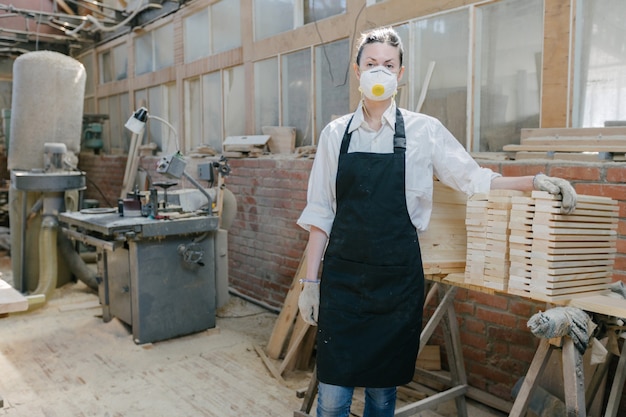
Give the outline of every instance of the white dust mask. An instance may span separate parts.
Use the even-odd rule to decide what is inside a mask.
[[[397,75],[393,73],[383,66],[378,66],[367,71],[361,73],[360,80],[360,91],[369,99],[376,101],[383,101],[393,96],[397,89]]]

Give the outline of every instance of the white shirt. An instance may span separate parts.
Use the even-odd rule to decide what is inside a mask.
[[[443,183],[470,196],[476,193],[488,192],[492,179],[501,175],[489,169],[480,167],[449,131],[435,118],[400,108],[404,120],[406,141],[406,197],[407,207],[411,220],[418,232],[426,230],[432,212],[433,174]],[[326,126],[321,133],[309,180],[306,206],[296,224],[309,231],[311,225],[322,229],[329,237],[336,212],[336,178],[340,148],[346,126],[353,114],[348,114],[333,121]],[[357,109],[349,129],[352,135],[348,152],[393,153],[393,144],[396,106],[394,101],[383,115],[382,126],[379,131],[372,130],[365,121],[361,104]]]

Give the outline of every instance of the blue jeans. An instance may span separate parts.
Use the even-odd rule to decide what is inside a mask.
[[[318,389],[317,417],[348,417],[350,413],[350,408],[354,391],[354,387],[346,387],[327,384],[319,382]],[[363,417],[393,417],[395,408],[397,387],[390,387],[388,388],[365,388],[365,405]]]

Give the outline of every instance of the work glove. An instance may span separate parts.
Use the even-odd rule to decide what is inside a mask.
[[[315,283],[305,282],[298,301],[298,305],[301,317],[304,321],[310,325],[315,326],[317,325],[319,306],[319,283]]]
[[[533,185],[535,189],[548,192],[553,195],[562,195],[561,206],[561,213],[566,214],[573,212],[576,206],[577,199],[577,195],[574,189],[568,181],[560,178],[547,176],[543,174],[537,174],[533,180]]]

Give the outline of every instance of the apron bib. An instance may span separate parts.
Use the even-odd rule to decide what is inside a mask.
[[[317,342],[317,364],[318,378],[321,382],[334,385],[361,387],[391,387],[409,383],[413,377],[422,323],[424,284],[424,277],[417,233],[406,208],[405,185],[405,158],[406,142],[402,115],[397,108],[394,141],[394,153],[386,154],[356,152],[347,153],[352,135],[348,131],[351,121],[346,128],[342,141],[336,181],[337,195],[337,210],[323,264]]]

